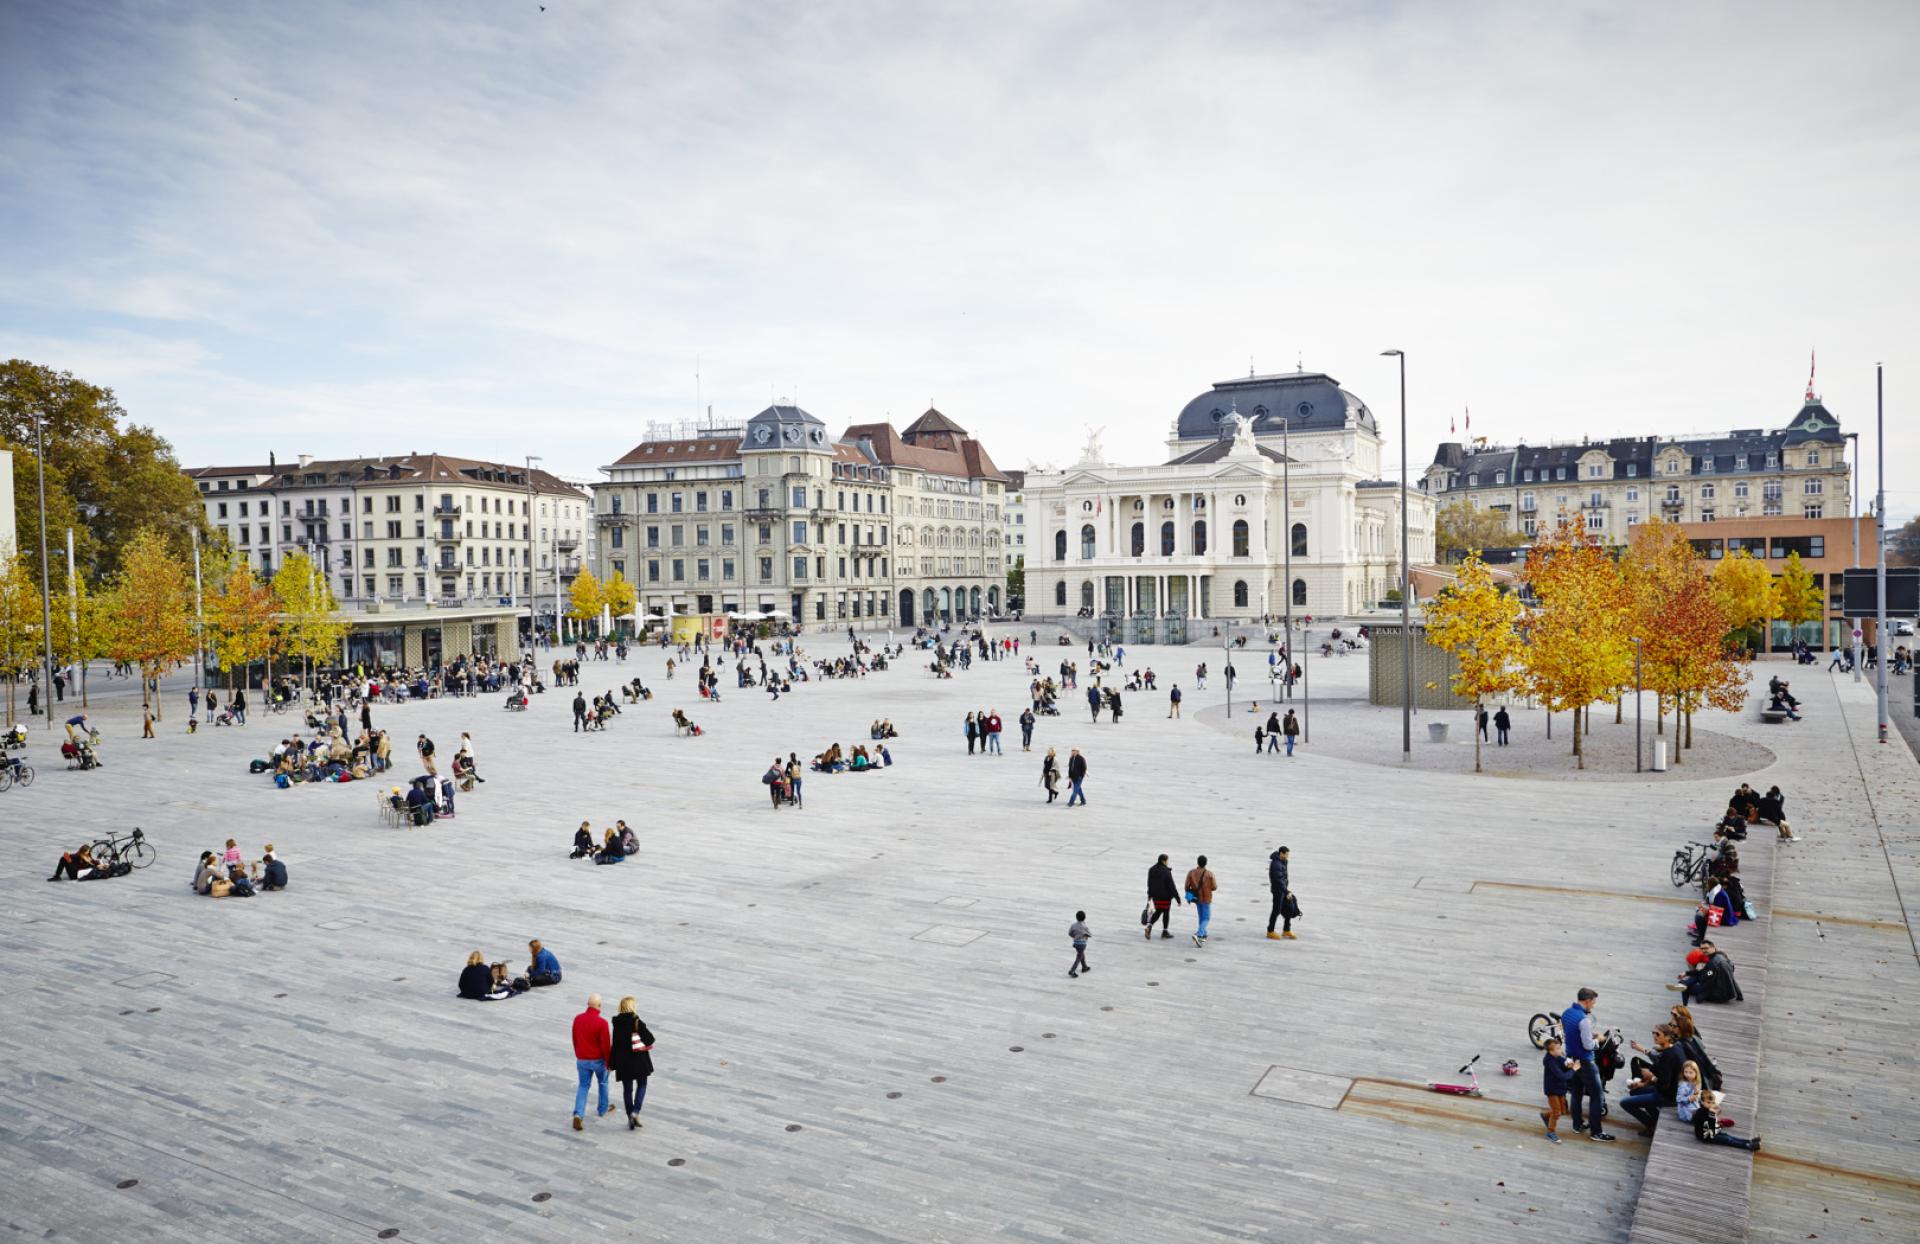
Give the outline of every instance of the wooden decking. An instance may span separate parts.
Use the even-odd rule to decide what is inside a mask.
[[[1747,1238],[1753,1158],[1749,1152],[1726,1145],[1700,1143],[1670,1108],[1665,1110],[1650,1146],[1628,1244],[1744,1244]],[[1761,916],[1715,933],[1714,941],[1734,964],[1743,1001],[1722,1005],[1695,1003],[1691,1008],[1708,1053],[1722,1074],[1726,1098],[1721,1112],[1738,1120],[1737,1135],[1753,1135],[1758,1129],[1757,1087],[1773,913],[1775,829],[1765,823],[1754,826],[1740,852],[1743,891]]]

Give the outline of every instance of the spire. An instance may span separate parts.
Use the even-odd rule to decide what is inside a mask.
[[[1805,398],[1809,405],[1819,400],[1816,396],[1814,387],[1815,367],[1817,360],[1817,351],[1810,349],[1810,369]]]

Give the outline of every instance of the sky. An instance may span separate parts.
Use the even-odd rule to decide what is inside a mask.
[[[890,417],[902,426],[933,403],[980,438],[1003,468],[1071,463],[1094,426],[1113,462],[1157,462],[1178,409],[1214,382],[1257,371],[1324,370],[1372,405],[1398,452],[1401,422],[1391,347],[1407,351],[1407,437],[1416,470],[1469,409],[1475,435],[1532,441],[1781,426],[1797,412],[1816,350],[1816,389],[1873,458],[1874,364],[1886,364],[1888,506],[1897,518],[1920,510],[1920,253],[1908,218],[1920,187],[1920,4],[1056,3],[910,4],[482,0],[279,5],[11,0],[0,6],[0,356],[28,358],[109,386],[190,465],[437,450],[590,475],[631,448],[654,421],[743,418],[783,397],[837,426]]]

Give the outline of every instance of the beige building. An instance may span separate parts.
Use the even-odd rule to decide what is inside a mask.
[[[16,529],[13,454],[9,451],[0,449],[0,561],[10,557],[17,549],[18,538]]]
[[[1475,508],[1505,515],[1518,543],[1569,518],[1605,540],[1624,543],[1634,525],[1655,518],[1687,522],[1714,522],[1731,518],[1780,516],[1811,519],[1850,514],[1852,500],[1844,440],[1837,422],[1810,390],[1799,413],[1782,429],[1748,429],[1703,436],[1646,436],[1563,444],[1503,446],[1482,441],[1441,443],[1423,485],[1441,505],[1463,499]]]

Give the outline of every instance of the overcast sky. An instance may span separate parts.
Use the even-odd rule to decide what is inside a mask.
[[[1094,424],[1114,461],[1157,461],[1170,419],[1198,391],[1245,371],[1325,370],[1369,402],[1398,437],[1392,346],[1408,351],[1412,458],[1419,465],[1469,405],[1476,434],[1532,439],[1779,426],[1797,412],[1813,348],[1827,406],[1872,449],[1873,364],[1888,364],[1890,502],[1897,514],[1920,508],[1920,257],[1911,220],[1920,180],[1920,4],[974,3],[956,5],[510,2],[229,4],[5,0],[0,23],[0,349],[110,385],[192,463],[440,449],[589,473],[638,442],[648,422],[696,414],[695,371],[718,418],[738,418],[790,396],[831,424],[916,416],[931,401],[983,439],[1002,466],[1069,462]]]

